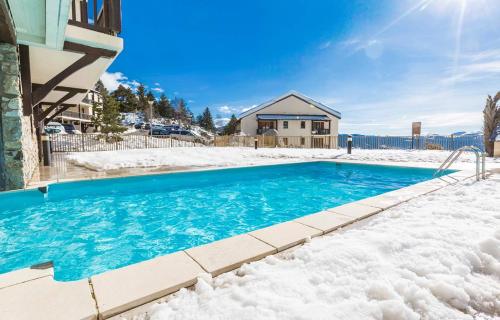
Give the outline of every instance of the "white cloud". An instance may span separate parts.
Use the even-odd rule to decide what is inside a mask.
[[[129,87],[127,83],[128,78],[122,73],[120,72],[108,73],[110,72],[105,72],[100,78],[104,85],[109,91],[113,91],[117,89],[120,84],[124,86]]]
[[[228,115],[235,114],[236,116],[243,112],[255,107],[257,105],[247,106],[235,106],[225,105],[217,108],[218,112]]]
[[[155,87],[150,90],[160,93],[162,93],[165,91],[160,87]]]
[[[128,76],[127,78],[122,72],[116,72],[112,73],[108,72],[105,72],[100,78],[104,85],[109,91],[113,91],[117,89],[119,85],[121,85],[127,88],[135,89],[140,83],[138,81],[134,80],[128,80]]]
[[[327,42],[322,43],[319,48],[321,50],[322,50],[326,49],[330,47],[332,43],[331,41],[325,41]]]

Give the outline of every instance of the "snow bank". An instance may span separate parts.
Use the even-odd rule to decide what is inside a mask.
[[[264,148],[256,150],[249,148],[233,148],[182,147],[178,148],[127,150],[116,151],[77,153],[68,155],[69,161],[77,165],[86,167],[90,169],[100,171],[105,170],[127,168],[167,166],[177,167],[182,166],[227,166],[248,165],[269,164],[293,161],[331,159],[342,159],[384,162],[407,162],[440,164],[449,156],[450,152],[443,151],[377,150],[354,150],[352,155],[348,155],[345,150],[320,149]],[[474,154],[464,154],[459,160],[471,164],[475,161]],[[500,164],[500,160],[488,160],[489,162],[496,161]]]
[[[140,315],[138,319],[162,320],[167,319],[374,319],[382,320],[417,319],[493,319],[500,314],[500,175],[496,180],[452,186],[384,212],[370,220],[325,237],[316,238],[300,248],[245,265],[238,270],[213,279],[206,275],[201,276],[194,290],[183,289],[164,303],[153,306],[148,314]]]

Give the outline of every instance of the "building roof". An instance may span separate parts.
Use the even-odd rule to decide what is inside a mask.
[[[286,94],[257,106],[244,112],[239,115],[239,120],[245,117],[261,110],[276,103],[289,97],[293,96],[320,109],[325,112],[332,115],[337,118],[341,120],[341,113],[327,106],[304,95],[295,91],[291,91]]]
[[[308,115],[286,114],[257,114],[257,119],[260,120],[329,120],[328,116],[324,115]]]

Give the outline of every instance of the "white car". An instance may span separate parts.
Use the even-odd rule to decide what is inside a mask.
[[[67,134],[67,133],[63,125],[57,122],[49,122],[45,127],[45,132],[49,134]]]

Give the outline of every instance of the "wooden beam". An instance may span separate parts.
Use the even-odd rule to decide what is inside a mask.
[[[101,48],[93,47],[77,43],[66,41],[64,43],[63,49],[66,51],[70,51],[80,53],[95,55],[97,55],[101,57],[110,58],[114,58],[117,54],[117,52],[115,51]]]
[[[32,100],[33,105],[40,103],[55,87],[64,80],[77,71],[91,64],[101,57],[100,56],[91,54],[86,54],[78,60],[55,76],[45,84],[33,91]]]
[[[114,58],[118,52],[111,50],[93,47],[66,41],[64,44],[64,50],[76,52],[85,54],[79,59],[55,76],[50,80],[32,92],[32,105],[36,105],[43,101],[46,96],[64,80],[79,70],[93,63],[102,57],[109,58]]]
[[[32,87],[31,78],[30,63],[29,46],[25,45],[19,45],[20,64],[21,82],[22,93],[23,109],[23,116],[30,116],[33,114],[32,101]]]
[[[79,93],[86,93],[90,90],[89,89],[75,88],[63,86],[57,86],[52,90],[57,91],[62,91],[67,92],[72,91],[76,91]],[[43,86],[42,84],[32,83],[32,88],[35,89],[39,88],[39,87]]]
[[[14,45],[16,44],[16,35],[14,26],[8,5],[5,0],[0,0],[0,42],[7,43]]]
[[[55,103],[47,109],[45,111],[41,110],[40,109],[40,113],[37,114],[37,122],[39,122],[43,120],[52,112],[58,107],[65,102],[73,97],[78,93],[74,91],[70,91],[72,92],[69,92]]]

